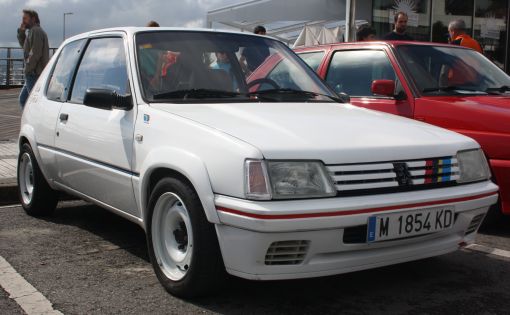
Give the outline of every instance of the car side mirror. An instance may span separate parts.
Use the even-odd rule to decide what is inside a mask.
[[[391,80],[374,80],[372,83],[371,88],[371,92],[375,95],[385,96],[390,97],[394,97],[395,95],[395,81]]]
[[[85,96],[83,101],[84,105],[100,109],[111,110],[114,108],[126,110],[131,110],[133,106],[132,99],[132,95],[120,95],[115,91],[111,89],[90,88],[86,90]]]

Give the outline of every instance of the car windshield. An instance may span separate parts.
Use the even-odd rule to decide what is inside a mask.
[[[331,102],[339,101],[336,94],[322,82],[310,68],[286,46],[280,42],[266,37],[215,32],[195,31],[151,31],[136,34],[136,40],[138,69],[145,99],[149,102],[159,102],[172,103],[212,101],[211,102]]]
[[[411,75],[414,82],[422,94],[429,96],[438,95],[479,94],[504,94],[510,92],[510,77],[490,61],[482,55],[472,50],[453,47],[436,46],[400,45],[397,48],[402,61]]]

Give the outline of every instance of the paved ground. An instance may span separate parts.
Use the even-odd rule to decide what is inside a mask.
[[[18,136],[21,116],[17,98],[19,94],[19,89],[13,89],[9,90],[0,90],[0,187],[4,185],[11,185],[15,183],[17,158],[17,153],[16,140]]]
[[[19,129],[21,114],[17,98],[19,94],[19,89],[11,89],[9,90],[0,90],[0,141],[12,140],[17,138],[19,131]]]
[[[0,141],[0,185],[8,183],[14,182],[14,178],[16,177],[17,159],[18,149],[15,141]]]
[[[213,297],[194,301],[183,301],[166,293],[155,278],[148,260],[144,234],[139,227],[104,210],[81,202],[67,202],[62,204],[54,217],[44,220],[29,217],[18,207],[0,208],[0,254],[29,282],[53,303],[54,308],[66,314],[161,314],[232,313],[255,314],[294,313],[315,314],[319,313],[372,314],[510,314],[510,259],[468,250],[431,259],[368,271],[311,280],[268,282],[253,282],[232,278],[226,288]],[[491,228],[478,238],[477,242],[486,246],[510,249],[510,223]],[[18,314],[20,310],[0,289],[0,308],[3,314]]]

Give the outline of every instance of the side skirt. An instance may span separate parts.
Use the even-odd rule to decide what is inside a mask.
[[[142,219],[132,215],[98,200],[80,192],[67,186],[55,181],[52,182],[57,186],[59,190],[63,191],[71,195],[77,196],[81,199],[88,201],[94,204],[112,212],[126,219],[139,225],[145,230],[145,225]]]

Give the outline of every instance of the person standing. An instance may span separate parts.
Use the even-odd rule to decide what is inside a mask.
[[[241,66],[244,72],[248,75],[255,70],[269,57],[270,53],[269,48],[260,46],[262,47],[248,47],[244,49],[239,60]],[[266,29],[262,26],[258,26],[253,30],[254,34],[261,35],[266,35]]]
[[[454,45],[459,45],[465,47],[470,48],[479,52],[479,53],[483,53],[483,50],[480,44],[474,39],[466,33],[466,25],[464,21],[460,19],[449,22],[448,30],[450,37],[450,43]]]
[[[412,41],[415,39],[406,33],[408,20],[408,16],[405,12],[399,11],[401,12],[397,12],[394,16],[394,30],[384,36],[383,40],[402,41]]]
[[[376,40],[376,30],[371,27],[367,25],[362,25],[358,30],[356,34],[357,41],[372,41]]]
[[[49,46],[47,34],[40,26],[40,21],[37,11],[24,9],[23,12],[22,22],[17,31],[17,36],[19,43],[23,49],[25,65],[24,75],[25,79],[25,82],[19,97],[20,106],[23,110],[30,93],[38,78],[44,69],[49,60]]]
[[[148,22],[146,26],[147,27],[160,27],[159,23],[153,20],[152,20]]]

